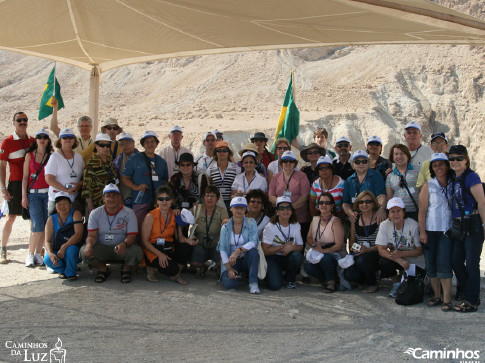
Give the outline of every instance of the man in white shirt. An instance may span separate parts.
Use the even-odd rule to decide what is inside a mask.
[[[204,153],[198,155],[195,159],[195,171],[200,174],[201,173],[205,173],[210,166],[216,162],[213,159],[217,138],[217,136],[212,132],[207,132],[204,137],[203,141],[203,145],[204,145],[206,149]]]
[[[415,170],[420,170],[421,166],[423,162],[430,159],[432,154],[433,154],[433,150],[428,146],[421,144],[421,140],[423,135],[421,132],[421,127],[418,121],[411,121],[405,126],[404,137],[405,141],[408,148],[411,154],[411,159],[410,163]]]
[[[177,163],[181,154],[186,153],[192,154],[191,150],[190,150],[180,145],[183,138],[183,131],[181,127],[176,125],[171,128],[170,133],[168,136],[171,141],[170,145],[165,147],[160,150],[159,154],[167,163],[168,170],[169,176],[169,180],[173,174],[177,173],[179,170]]]

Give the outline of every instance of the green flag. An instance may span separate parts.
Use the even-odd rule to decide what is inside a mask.
[[[296,138],[299,133],[299,126],[300,114],[298,109],[294,101],[293,94],[293,75],[291,75],[289,85],[287,89],[282,109],[280,115],[275,135],[275,141],[279,138],[283,137],[289,140],[290,143]],[[274,142],[271,151],[274,152],[275,146]]]
[[[64,106],[63,100],[60,91],[60,86],[55,76],[55,64],[45,85],[40,104],[39,113],[39,121],[45,118],[53,113],[53,108],[51,102],[53,95],[57,99],[58,103],[58,110],[62,109]],[[55,89],[54,86],[54,81],[55,83]]]

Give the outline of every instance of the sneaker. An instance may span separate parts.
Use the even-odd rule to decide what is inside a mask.
[[[396,298],[398,291],[399,287],[401,286],[401,282],[397,282],[395,283],[394,283],[392,288],[389,294],[389,297],[394,298]]]
[[[295,289],[296,287],[296,283],[294,282],[288,282],[287,284],[287,288],[290,289]]]
[[[28,254],[27,258],[26,259],[25,266],[28,267],[34,267],[34,255],[32,254]]]
[[[0,249],[0,264],[7,264],[8,260],[7,262],[7,252],[5,248],[1,248],[3,249]]]
[[[252,294],[260,294],[260,290],[258,286],[258,283],[256,282],[252,282],[254,283],[249,283],[249,292]]]
[[[50,274],[54,274],[55,272],[53,269],[47,266],[46,267],[46,271]]]
[[[44,264],[44,260],[41,255],[40,253],[36,253],[33,257],[34,257],[34,261],[36,265],[41,266],[45,265]]]

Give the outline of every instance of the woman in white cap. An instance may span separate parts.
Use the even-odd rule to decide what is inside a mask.
[[[286,271],[286,276],[287,288],[292,289],[296,288],[296,276],[302,261],[302,257],[303,239],[302,241],[300,226],[297,220],[295,211],[292,206],[291,199],[285,196],[277,198],[276,214],[272,217],[270,222],[266,226],[263,233],[262,246],[268,265],[266,280],[270,290],[279,290],[283,283],[283,271]]]
[[[232,216],[226,224],[222,227],[219,242],[216,249],[220,252],[221,260],[221,278],[223,286],[227,289],[231,289],[236,288],[243,272],[249,273],[249,292],[252,294],[259,294],[258,277],[259,255],[257,248],[259,242],[256,222],[252,219],[245,217],[247,206],[247,202],[245,198],[241,197],[236,197],[231,200],[230,205]]]
[[[340,217],[344,216],[343,209],[343,199],[344,185],[345,181],[337,175],[334,175],[334,166],[331,159],[327,156],[320,156],[317,162],[316,167],[319,177],[312,183],[310,193],[310,200],[309,205],[310,213],[313,217],[318,214],[318,209],[317,198],[324,192],[329,192],[334,198],[336,210]]]
[[[23,171],[22,190],[22,207],[29,210],[31,225],[31,231],[29,243],[28,253],[25,264],[28,267],[33,267],[34,264],[43,265],[43,259],[41,253],[44,241],[44,231],[48,216],[48,190],[49,186],[45,179],[45,172],[44,168],[48,161],[53,150],[48,129],[39,129],[35,135],[35,142],[26,151]]]
[[[374,135],[369,137],[367,143],[367,153],[369,154],[370,162],[370,168],[374,169],[380,173],[385,180],[387,176],[392,170],[392,166],[391,162],[387,159],[381,156],[383,146],[382,143],[382,139],[378,136]]]
[[[67,192],[70,196],[71,202],[74,202],[79,190],[82,190],[82,181],[84,168],[85,164],[80,154],[76,153],[74,150],[77,146],[77,142],[73,129],[65,128],[60,131],[59,137],[54,146],[59,150],[52,154],[45,168],[45,177],[46,181],[49,185],[49,200],[48,207],[49,215],[54,209],[55,205],[54,201],[58,192]]]
[[[305,272],[312,276],[318,278],[320,282],[327,281],[324,290],[325,293],[333,293],[336,289],[336,279],[338,260],[347,254],[344,243],[344,229],[341,221],[336,214],[336,209],[334,200],[332,194],[325,192],[319,196],[318,201],[320,215],[314,217],[309,230],[306,241],[310,249],[307,254],[307,260],[304,265]]]
[[[69,193],[62,192],[58,192],[55,199],[55,205],[56,213],[52,214],[48,219],[45,228],[45,243],[46,253],[44,259],[46,266],[58,273],[60,278],[72,281],[77,280],[77,265],[80,261],[79,257],[80,245],[82,242],[84,231],[82,215],[79,211],[75,211],[71,208],[72,204]],[[58,231],[62,228],[72,224],[74,232],[67,241],[61,236],[57,236]]]
[[[258,149],[256,145],[252,143],[248,143],[238,152],[241,158],[243,154],[247,152],[251,152],[255,154],[256,156],[256,161],[255,168],[256,172],[266,179],[267,177],[267,170],[266,166],[262,163],[262,156],[258,151]],[[241,172],[244,172],[244,167],[242,164],[242,160],[237,161],[237,165],[241,168]]]
[[[267,192],[268,188],[266,179],[256,172],[255,168],[257,161],[257,157],[255,153],[251,151],[247,151],[242,154],[242,165],[244,169],[243,173],[236,175],[233,183],[231,188],[232,190],[231,197],[240,196],[244,196],[250,191],[255,189],[259,189],[263,191],[263,192]]]
[[[291,147],[290,143],[287,139],[282,137],[276,140],[274,145],[275,145],[274,149],[276,153],[277,160],[272,161],[267,168],[268,177],[267,175],[268,186],[269,185],[274,174],[278,173],[283,171],[283,166],[281,162],[282,161],[281,157],[285,151],[290,151]],[[298,166],[296,166],[296,170],[299,170]]]
[[[292,151],[285,151],[281,157],[281,162],[283,166],[283,171],[274,175],[270,183],[268,193],[269,199],[273,206],[276,206],[277,198],[284,195],[290,197],[292,202],[293,207],[296,211],[297,219],[301,226],[302,236],[306,235],[308,231],[309,223],[308,202],[310,190],[310,186],[306,175],[302,172],[296,169],[298,162],[295,153]]]
[[[104,204],[103,199],[103,190],[106,185],[111,184],[119,185],[118,175],[110,154],[111,140],[107,134],[98,133],[96,136],[94,144],[95,148],[93,155],[87,162],[84,169],[82,197],[86,203],[86,215],[89,215],[92,210]]]
[[[451,299],[451,289],[453,273],[452,270],[452,252],[453,244],[450,238],[445,232],[451,228],[452,222],[451,211],[448,198],[451,198],[451,186],[450,181],[452,173],[447,156],[443,153],[436,153],[431,156],[429,168],[431,177],[423,186],[419,196],[419,213],[420,241],[423,246],[426,265],[427,276],[429,276],[434,295],[432,299],[428,302],[428,306],[436,306],[441,305],[442,311],[448,311],[452,310]],[[441,298],[441,288],[443,291],[443,301]]]
[[[389,158],[390,162],[394,163],[395,167],[387,177],[386,182],[386,194],[388,200],[394,197],[398,197],[403,200],[406,208],[407,216],[413,218],[416,222],[418,219],[418,206],[419,191],[416,186],[417,179],[419,174],[419,169],[415,169],[411,164],[411,155],[409,150],[404,144],[396,144],[391,147]]]
[[[389,218],[380,224],[378,233],[376,239],[376,243],[381,258],[379,262],[381,271],[381,277],[389,277],[393,278],[394,283],[388,297],[396,298],[400,284],[402,271],[407,270],[414,264],[416,273],[424,276],[425,263],[419,235],[419,224],[414,220],[405,216],[405,205],[402,199],[398,197],[393,197],[387,203],[387,208],[389,212]]]

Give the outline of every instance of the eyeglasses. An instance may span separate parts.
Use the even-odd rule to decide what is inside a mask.
[[[44,140],[48,140],[49,138],[49,136],[41,135],[37,136],[36,135],[36,139],[40,140],[40,139]]]
[[[97,143],[96,145],[102,148],[110,148],[111,144],[110,143],[104,144],[106,143]]]
[[[466,159],[465,156],[457,156],[455,157],[449,156],[448,159],[450,162],[455,161],[462,161]]]
[[[158,197],[158,201],[163,201],[161,202],[165,201],[169,201],[172,200],[172,197]]]
[[[277,150],[281,151],[285,151],[290,149],[287,147],[277,147]]]
[[[16,120],[18,123],[23,122],[28,122],[28,118],[17,118]]]
[[[319,166],[318,171],[324,171],[329,170],[332,168],[329,166],[322,166],[324,167],[320,167]]]
[[[358,203],[359,205],[366,204],[373,204],[373,201],[369,199],[370,200],[359,200]]]
[[[308,150],[307,155],[313,155],[320,154],[320,151],[316,150],[317,151],[309,151]]]
[[[216,198],[218,197],[214,194],[208,194],[204,195],[204,198],[213,199],[211,198]]]
[[[62,136],[61,139],[66,140],[73,140],[76,138],[72,136]]]
[[[370,142],[369,141],[368,146],[379,146],[382,145],[378,142]]]
[[[191,167],[194,165],[190,163],[180,163],[179,166],[182,167]]]
[[[104,127],[108,130],[118,130],[119,128],[119,127],[115,125],[116,126],[106,126]]]
[[[319,201],[318,204],[321,205],[331,205],[334,203],[331,201]]]
[[[434,145],[444,145],[448,143],[445,140],[441,139],[439,140],[435,140],[431,141],[431,144]]]
[[[337,146],[335,147],[340,148],[348,148],[350,144],[348,143],[339,143],[335,145]]]
[[[358,165],[362,164],[364,165],[368,163],[368,160],[366,159],[356,159],[358,160],[354,160],[354,164]]]
[[[209,142],[216,142],[216,139],[207,139],[204,141]]]
[[[216,149],[215,151],[218,153],[224,153],[229,152],[229,149]]]
[[[283,164],[288,163],[292,163],[296,162],[295,160],[287,159],[283,160],[280,162]]]
[[[288,206],[279,206],[278,205],[277,210],[282,211],[287,210],[291,210],[292,208],[292,206],[290,205]]]
[[[264,203],[260,200],[250,200],[249,203],[252,204],[262,204]]]

